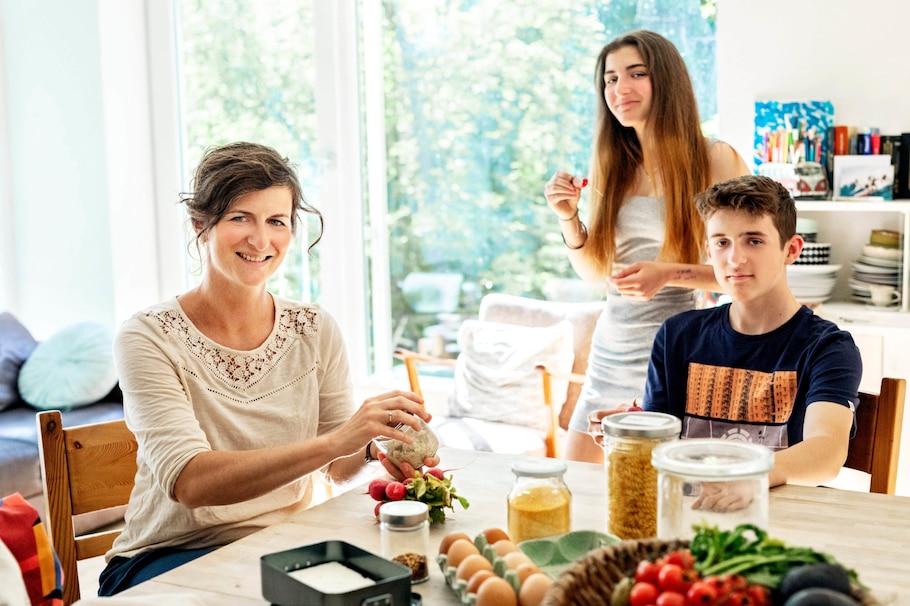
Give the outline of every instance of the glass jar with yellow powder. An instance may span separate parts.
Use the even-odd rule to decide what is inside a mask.
[[[570,531],[571,521],[571,494],[563,479],[567,468],[566,462],[553,459],[528,459],[514,462],[511,468],[516,478],[508,498],[508,532],[511,539],[515,544],[526,540],[566,533]]]

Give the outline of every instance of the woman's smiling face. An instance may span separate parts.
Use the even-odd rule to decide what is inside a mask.
[[[247,287],[260,287],[280,267],[292,240],[291,222],[292,196],[289,187],[275,186],[240,196],[231,206],[219,222],[212,227],[205,236],[208,247],[208,272],[212,278],[220,278],[228,282]]]

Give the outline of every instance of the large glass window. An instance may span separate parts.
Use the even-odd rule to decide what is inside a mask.
[[[188,181],[205,148],[234,141],[252,141],[269,145],[286,155],[297,165],[301,182],[306,184],[305,195],[316,199],[309,201],[318,207],[320,173],[317,160],[316,145],[315,77],[312,2],[296,0],[182,0],[176,4],[179,41],[180,105],[183,172]],[[272,291],[296,300],[313,301],[319,298],[318,246],[309,256],[306,249],[319,223],[310,220],[300,231],[281,272],[273,277],[269,286]],[[189,266],[199,268],[197,260]]]
[[[473,314],[482,295],[494,291],[544,298],[601,297],[602,289],[580,288],[568,263],[555,221],[542,196],[543,184],[558,167],[586,174],[592,138],[595,59],[604,44],[625,31],[642,28],[656,30],[674,41],[687,60],[699,98],[701,114],[710,126],[715,110],[713,15],[696,0],[622,0],[563,3],[537,0],[453,2],[444,0],[384,0],[382,16],[389,228],[390,288],[395,339],[400,345],[413,347],[422,337],[442,335],[449,342],[457,325],[448,314]],[[450,292],[462,279],[460,297],[454,300]]]
[[[364,124],[354,159],[343,171],[364,180],[362,208],[372,208],[351,224],[345,215],[334,218],[351,237],[342,245],[333,239],[308,256],[305,244],[313,235],[306,232],[271,287],[282,296],[324,303],[329,292],[340,291],[334,301],[360,298],[366,312],[343,324],[350,350],[372,352],[368,370],[390,366],[392,347],[451,341],[460,319],[474,314],[482,295],[496,291],[543,298],[598,298],[603,289],[581,287],[568,264],[554,219],[541,196],[544,183],[557,167],[587,171],[593,116],[593,68],[597,53],[608,40],[630,29],[651,28],[674,41],[688,61],[708,134],[715,112],[713,0],[579,0],[570,4],[541,0],[469,0],[339,0],[328,9],[311,0],[176,0],[183,175],[187,176],[207,146],[242,139],[270,144],[297,162],[309,201],[326,212],[332,210],[322,186],[332,161],[319,147],[318,137],[337,116],[321,116],[316,97],[335,90],[330,106],[358,103]],[[360,36],[341,37],[326,46],[327,18],[360,19]],[[356,56],[359,74],[337,74],[327,56]],[[345,258],[367,256],[360,276],[347,275]],[[354,8],[347,14],[331,16],[337,5]],[[335,80],[346,78],[361,90],[346,89]]]

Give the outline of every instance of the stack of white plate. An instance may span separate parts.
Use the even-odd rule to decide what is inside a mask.
[[[863,246],[863,254],[856,258],[851,264],[853,272],[850,282],[853,300],[864,303],[870,303],[870,284],[884,284],[900,288],[900,282],[902,250],[897,248],[890,248],[868,244]]]
[[[796,299],[803,303],[819,303],[829,300],[837,281],[837,274],[842,265],[825,264],[821,265],[793,265],[787,266],[788,284]]]

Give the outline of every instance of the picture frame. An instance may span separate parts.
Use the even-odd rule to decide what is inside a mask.
[[[893,193],[894,173],[890,155],[840,155],[834,156],[834,162],[832,198],[872,198],[886,200],[893,200]]]

